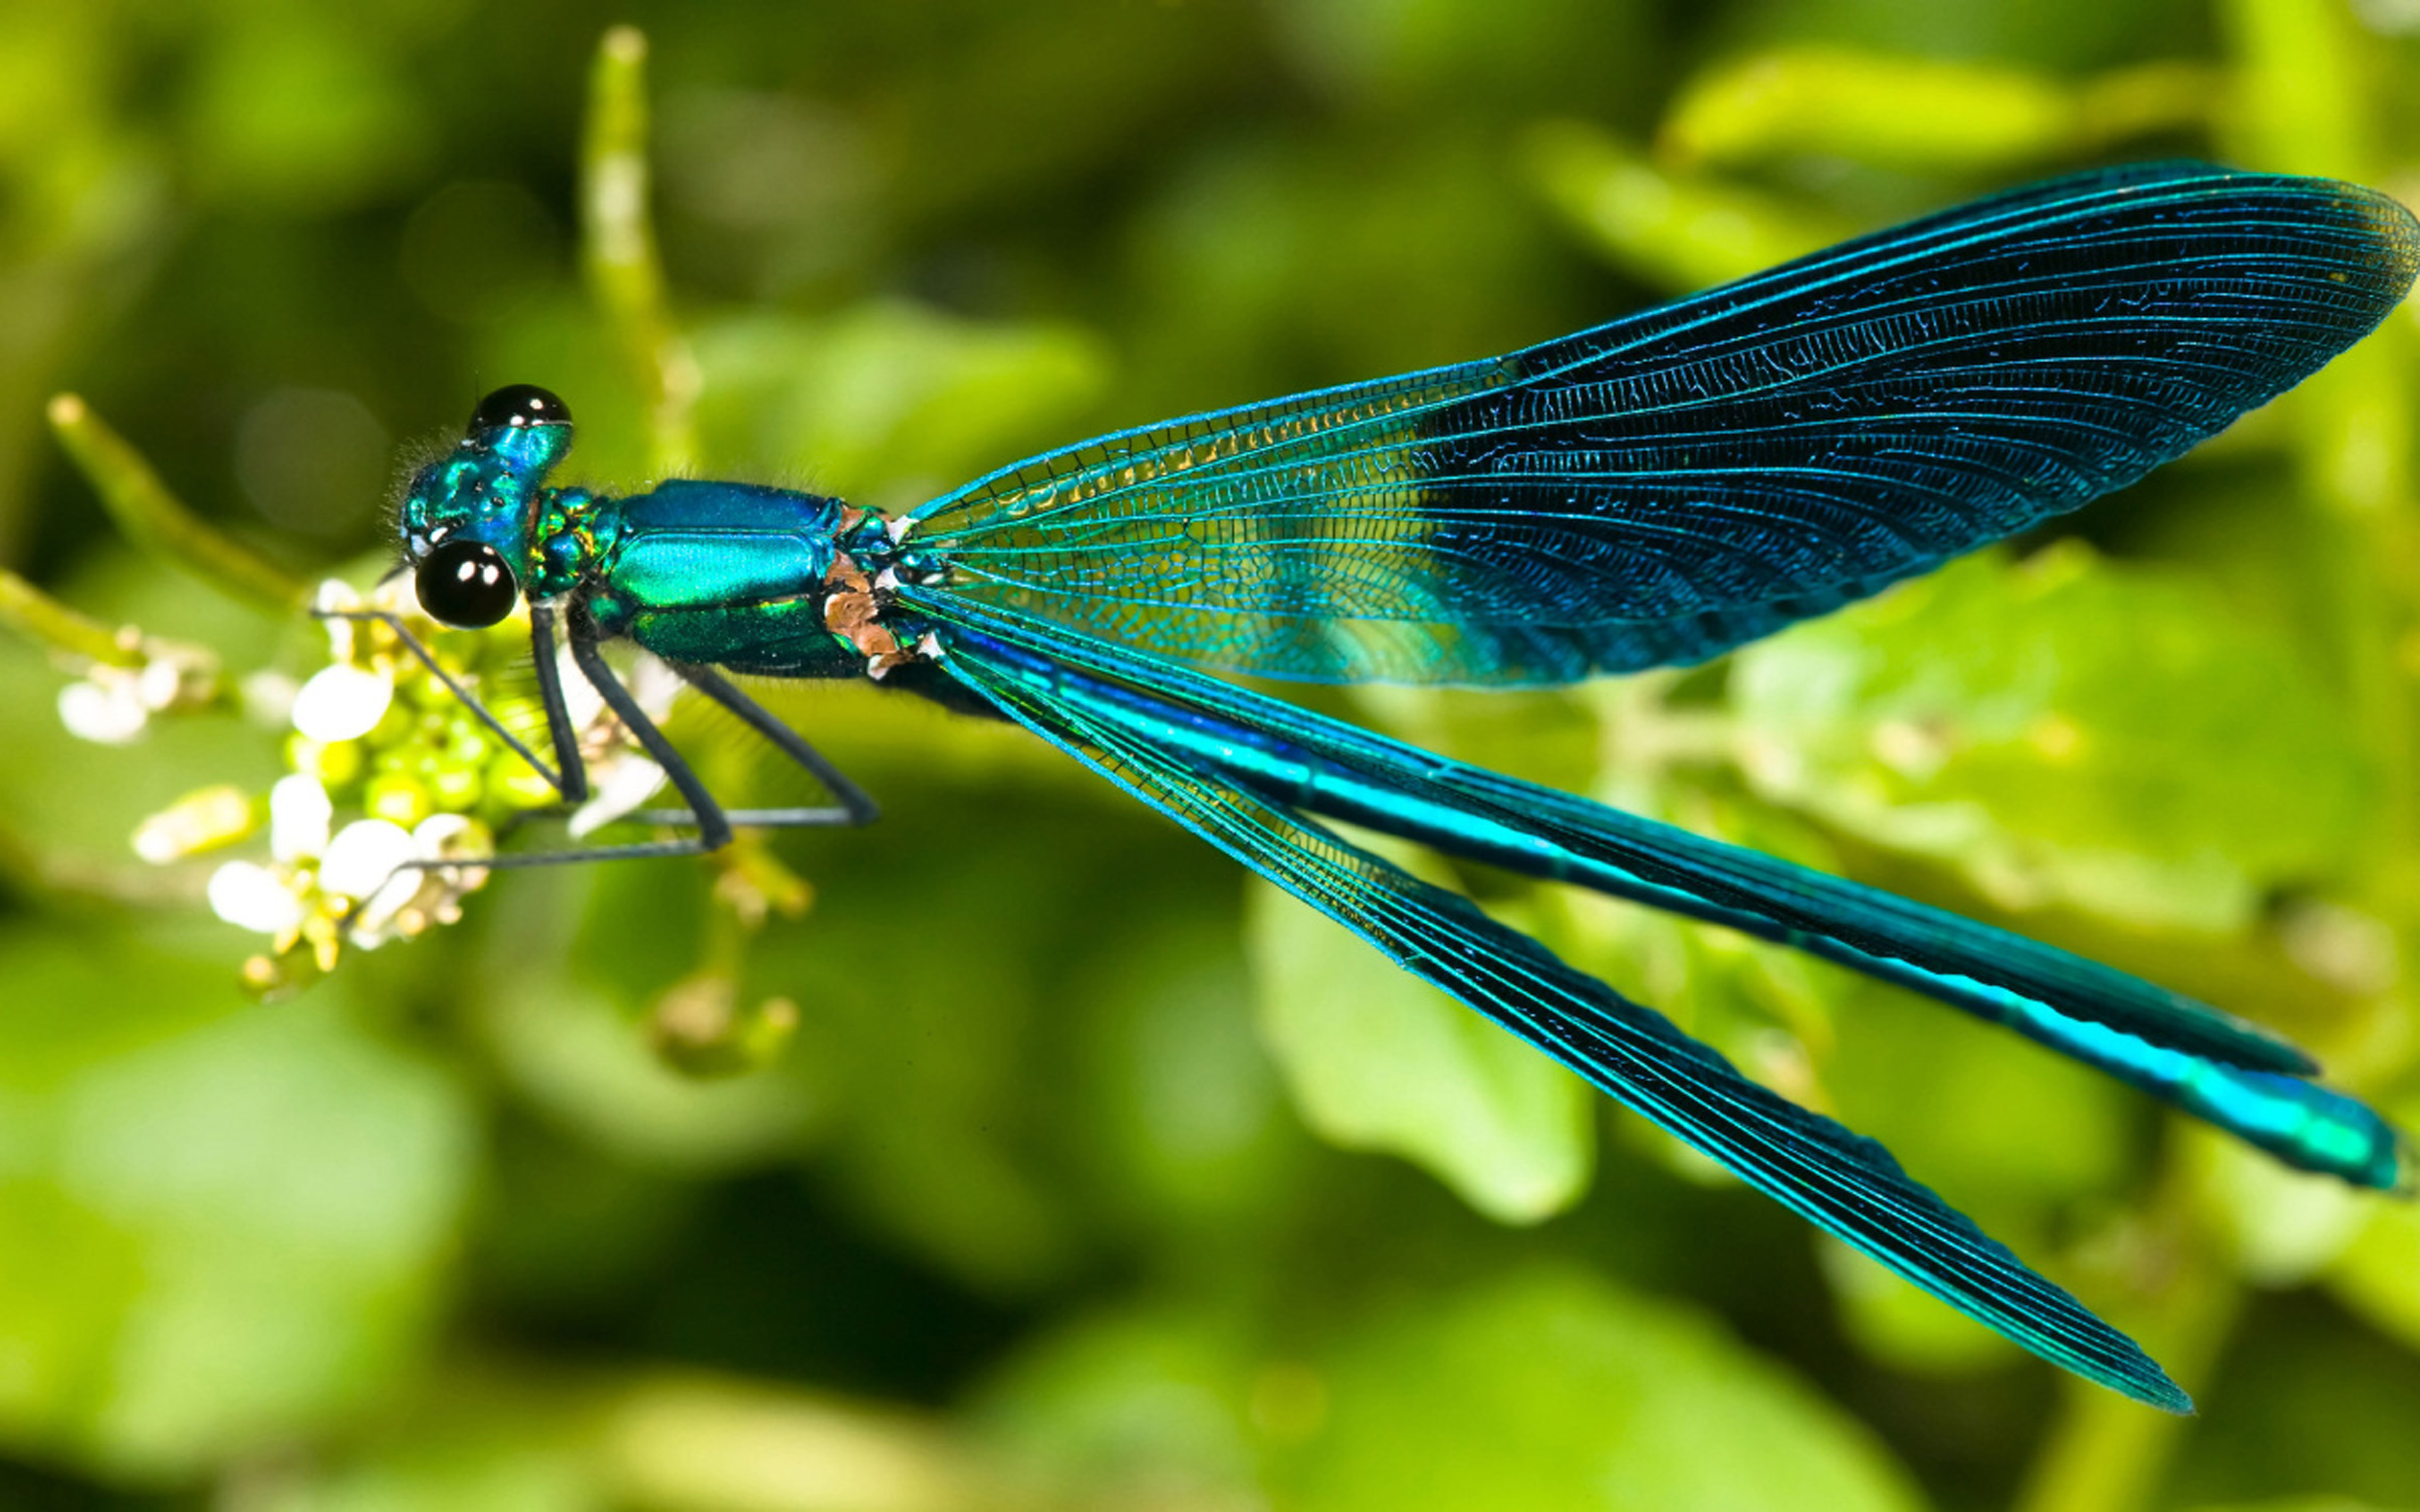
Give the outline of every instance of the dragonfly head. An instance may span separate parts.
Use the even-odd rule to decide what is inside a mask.
[[[532,520],[543,499],[546,475],[569,450],[573,437],[571,416],[561,399],[543,388],[524,384],[497,389],[479,402],[458,445],[412,474],[402,505],[399,529],[421,604],[438,621],[465,629],[493,625],[510,613],[520,592],[513,565],[527,561]]]

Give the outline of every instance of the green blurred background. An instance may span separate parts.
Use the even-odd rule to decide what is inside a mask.
[[[814,906],[748,930],[689,862],[513,875],[470,900],[466,920],[262,1005],[236,986],[248,938],[200,904],[206,864],[147,869],[126,846],[140,817],[201,784],[277,776],[277,731],[225,714],[169,718],[123,749],[74,743],[51,715],[60,671],[15,640],[0,657],[0,1507],[1085,1510],[2420,1507],[2420,1219],[2269,1166],[2009,1038],[1812,964],[1595,900],[1463,873],[1490,907],[1860,1130],[2160,1353],[2205,1409],[2175,1421],[2055,1376],[1832,1244],[1027,739],[850,688],[803,690],[782,705],[887,806],[876,831],[780,840]],[[75,606],[257,666],[307,672],[325,640],[126,546],[42,428],[46,395],[80,391],[205,515],[301,572],[375,573],[396,461],[505,380],[555,387],[584,426],[572,471],[605,486],[644,482],[658,459],[906,507],[985,468],[1092,431],[1538,341],[1993,187],[2106,162],[2184,153],[2420,191],[2420,7],[2410,0],[1268,0],[1262,4],[861,0],[819,5],[0,0],[0,555]],[[1697,671],[1517,697],[1369,689],[1313,701],[1423,743],[2008,922],[2284,1027],[2354,1088],[2420,1128],[2420,1019],[2401,960],[2420,946],[2419,344],[2403,316],[2303,390],[2082,519]],[[613,22],[644,28],[674,371],[698,378],[691,436],[649,410],[650,374],[583,268],[577,173],[590,61]],[[797,1034],[767,1069],[700,1080],[649,1049],[667,997],[704,983],[797,1005]]]

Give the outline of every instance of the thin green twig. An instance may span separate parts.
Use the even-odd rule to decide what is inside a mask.
[[[286,613],[307,602],[308,585],[206,522],[178,499],[131,444],[106,425],[79,395],[62,393],[51,400],[46,415],[62,446],[90,483],[121,531],[134,543],[224,591]]]
[[[2015,1505],[2017,1512],[2136,1512],[2155,1504],[2179,1450],[2195,1427],[2195,1419],[2164,1413],[2090,1383],[2071,1379],[2064,1382],[2065,1407],[2038,1452]],[[2244,1304],[2244,1290],[2196,1213],[2195,1187],[2172,1154],[2148,1222],[2159,1277],[2152,1310],[2130,1319],[2142,1340],[2180,1381],[2198,1394],[2213,1380]]]
[[[604,34],[593,66],[582,147],[580,196],[583,262],[590,284],[621,354],[646,402],[652,464],[658,471],[678,471],[696,454],[691,409],[699,384],[698,369],[666,308],[666,285],[649,213],[648,113],[645,85],[646,39],[636,27],[617,26]]]
[[[135,670],[146,660],[139,634],[116,630],[56,600],[16,574],[0,568],[0,623],[76,661]]]

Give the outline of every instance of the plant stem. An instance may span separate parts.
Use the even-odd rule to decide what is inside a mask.
[[[116,630],[56,600],[16,574],[0,568],[0,622],[71,659],[132,670],[141,667],[146,659],[138,634]]]
[[[637,28],[625,25],[610,29],[600,41],[592,73],[582,146],[580,196],[583,264],[616,345],[645,399],[652,466],[659,472],[677,471],[693,460],[696,450],[691,410],[701,378],[695,363],[666,310],[665,280],[649,213],[648,114],[645,88],[646,39]]]
[[[2134,1512],[2154,1504],[2178,1446],[2194,1428],[2194,1420],[2163,1412],[2087,1382],[2066,1381],[2062,1412],[2034,1460],[2014,1504],[2016,1512]],[[2242,1310],[2243,1293],[2226,1257],[2194,1216],[2195,1184],[2172,1156],[2151,1223],[2163,1257],[2173,1269],[2161,1279],[2159,1314],[2138,1329],[2147,1345],[2180,1381],[2197,1392],[2211,1381]]]
[[[224,591],[286,614],[307,602],[308,585],[201,519],[169,489],[140,454],[107,425],[75,393],[61,393],[51,399],[46,415],[62,446],[86,478],[121,531],[134,543]]]

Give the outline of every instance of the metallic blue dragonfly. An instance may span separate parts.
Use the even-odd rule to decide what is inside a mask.
[[[723,675],[857,679],[1023,726],[1906,1279],[2059,1365],[2165,1410],[2191,1404],[2144,1351],[1907,1175],[1885,1149],[1744,1077],[1719,1055],[1470,904],[1339,837],[1329,819],[1736,929],[1899,984],[2005,1026],[2151,1093],[2298,1166],[2378,1189],[2406,1184],[2410,1157],[2368,1107],[2314,1084],[2311,1059],[2259,1027],[2104,965],[1927,906],[1412,748],[1207,675],[1530,687],[1709,657],[2120,488],[2296,383],[2380,323],[2420,269],[2420,223],[2386,196],[2346,184],[2172,162],[2067,178],[1933,215],[1665,307],[1515,353],[1127,430],[1013,465],[898,517],[777,487],[684,479],[624,499],[546,484],[573,437],[562,401],[526,385],[484,399],[458,446],[411,477],[399,529],[423,607],[450,625],[489,626],[527,602],[552,762],[482,715],[574,802],[588,792],[557,672],[557,643],[668,776],[685,807],[655,840],[498,862],[705,853],[745,825],[864,824],[876,810],[855,784]],[[599,645],[635,640],[818,778],[832,802],[782,810],[724,810],[617,679]]]

